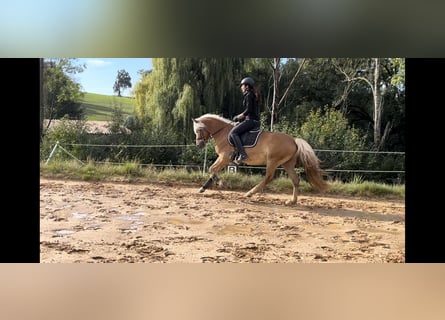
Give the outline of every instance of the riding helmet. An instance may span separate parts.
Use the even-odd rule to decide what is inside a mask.
[[[252,78],[248,77],[247,77],[243,79],[242,78],[240,85],[246,84],[250,86],[251,87],[255,86],[254,85],[254,80]]]

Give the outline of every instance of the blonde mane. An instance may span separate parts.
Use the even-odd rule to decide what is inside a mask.
[[[214,114],[209,113],[205,114],[196,119],[199,122],[195,122],[194,125],[194,130],[196,134],[196,130],[201,129],[206,127],[206,125],[203,121],[203,120],[208,119],[213,119],[221,121],[228,124],[233,124],[233,122],[221,116]]]
[[[220,120],[226,123],[232,123],[232,121],[225,118],[219,115],[215,114],[208,113],[203,115],[196,119],[199,121],[203,120],[203,118],[211,118],[215,119]]]

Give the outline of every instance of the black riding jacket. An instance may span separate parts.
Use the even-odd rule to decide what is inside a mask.
[[[244,93],[242,105],[245,109],[243,113],[246,117],[246,119],[255,120],[259,121],[259,110],[258,106],[254,92],[250,91],[246,91],[248,92]]]

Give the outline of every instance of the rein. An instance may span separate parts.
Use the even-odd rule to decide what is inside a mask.
[[[228,126],[232,124],[226,124],[226,125],[222,127],[215,132],[213,134],[209,132],[210,133],[210,137],[213,138],[214,134],[215,135],[224,129]]]
[[[197,133],[196,141],[202,141],[205,143],[209,142],[207,141],[213,138],[219,133],[227,127],[232,125],[232,123],[227,123],[221,127],[214,132],[210,132],[206,125],[200,129],[204,131],[208,134],[208,135],[204,137],[203,135]]]

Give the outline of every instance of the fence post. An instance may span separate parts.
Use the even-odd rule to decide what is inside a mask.
[[[45,164],[48,164],[53,155],[59,144],[59,141],[57,141],[48,158]]]
[[[73,158],[78,161],[83,165],[84,165],[84,163],[69,152],[60,145],[59,141],[57,141],[56,144],[50,154],[46,162],[46,164],[48,164],[54,153],[57,147],[59,147],[66,153]]]
[[[203,170],[202,174],[204,175],[206,173],[206,169],[207,153],[207,143],[205,146],[205,153],[204,157]]]

